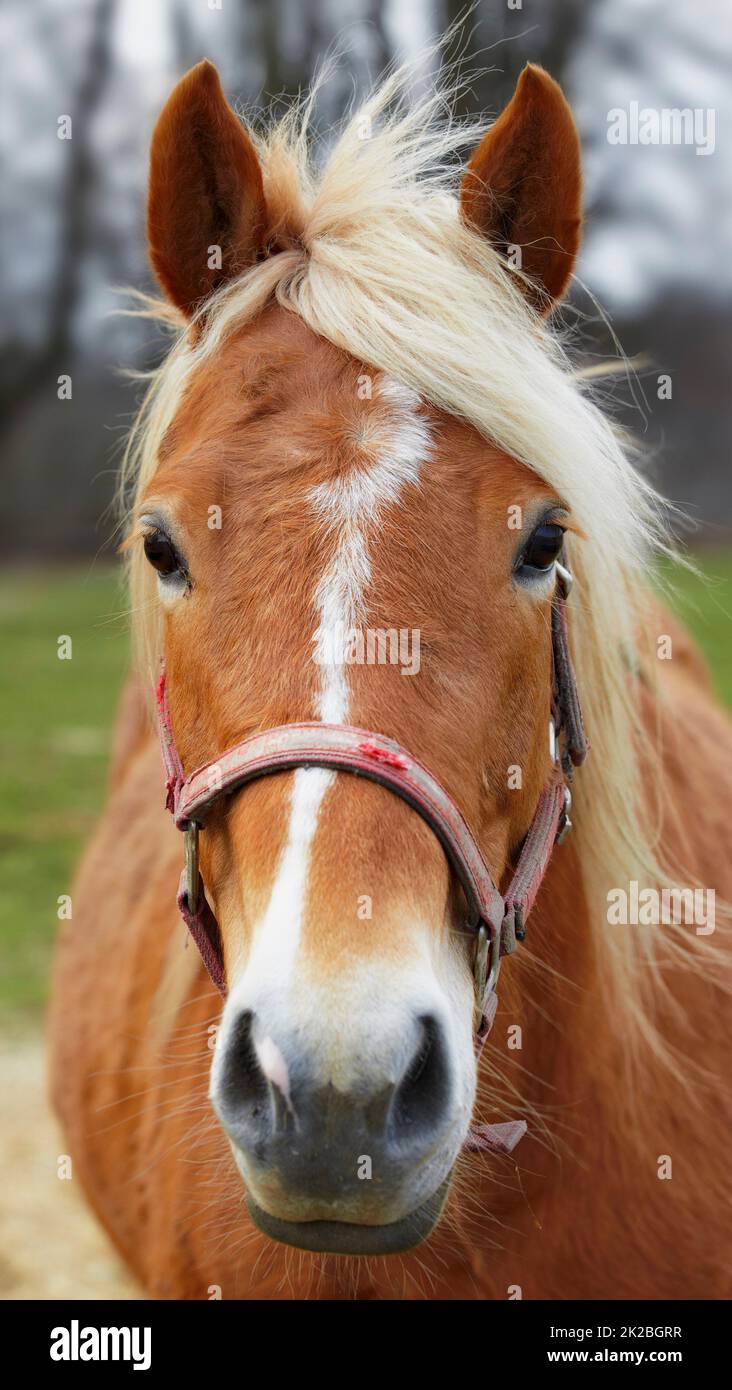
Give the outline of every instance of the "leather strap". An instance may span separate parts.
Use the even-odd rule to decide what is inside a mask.
[[[564,747],[563,766],[568,779],[572,779],[572,768],[580,766],[585,760],[589,747],[584,729],[576,679],[570,652],[566,603],[573,581],[572,573],[563,564],[558,564],[557,590],[552,605],[553,698],[557,731],[564,734]]]
[[[165,806],[173,814],[181,786],[186,778],[175,744],[169,707],[167,698],[166,675],[162,662],[156,690],[156,699],[158,718],[158,727],[166,781],[166,791]]]
[[[202,826],[211,807],[223,795],[265,775],[300,767],[328,768],[361,776],[383,785],[409,803],[424,818],[439,839],[465,893],[472,926],[482,921],[499,931],[504,915],[504,903],[473,837],[455,802],[426,768],[395,741],[379,734],[349,726],[304,721],[259,732],[191,774],[178,789],[174,812],[175,824],[183,831],[192,821]]]
[[[465,894],[471,928],[484,924],[492,937],[501,932],[501,954],[510,954],[516,946],[516,921],[525,921],[546,870],[564,806],[564,783],[558,775],[541,797],[505,899],[498,890],[476,842],[456,804],[429,770],[391,738],[348,726],[308,722],[278,727],[256,734],[197,770],[175,788],[173,813],[177,827],[185,831],[191,824],[204,825],[208,811],[221,797],[260,777],[308,765],[360,775],[383,785],[414,807],[438,838]]]
[[[206,898],[202,877],[198,874],[195,899],[196,905],[194,909],[191,904],[187,869],[184,867],[180,877],[177,899],[178,909],[198,949],[210,977],[224,999],[227,993],[223,957],[223,946],[217,920]]]

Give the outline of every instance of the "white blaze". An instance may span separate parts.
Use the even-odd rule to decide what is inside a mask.
[[[314,604],[319,620],[312,642],[320,684],[315,698],[316,716],[321,722],[348,723],[349,712],[348,666],[340,657],[338,641],[365,619],[365,595],[372,577],[366,538],[373,542],[385,506],[398,503],[404,485],[419,483],[421,465],[430,458],[431,437],[427,421],[418,412],[419,396],[401,384],[384,379],[379,386],[379,397],[393,405],[393,420],[385,433],[384,453],[375,463],[313,488],[308,495],[318,518],[338,536],[334,557],[315,588]],[[266,912],[255,929],[253,947],[245,974],[248,994],[254,975],[283,983],[294,968],[301,936],[311,849],[323,800],[337,774],[325,769],[298,768],[293,780],[287,837]]]

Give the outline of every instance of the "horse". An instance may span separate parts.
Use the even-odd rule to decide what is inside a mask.
[[[668,1299],[730,1296],[723,1251],[728,1161],[724,1118],[724,905],[732,892],[729,818],[732,732],[692,640],[658,595],[656,557],[675,550],[667,512],[574,363],[555,312],[572,277],[583,224],[579,137],[563,91],[541,67],[527,65],[504,112],[489,126],[446,120],[444,91],[412,94],[402,72],[390,74],[343,124],[324,161],[314,161],[309,101],[252,132],[228,104],[214,66],[203,61],[176,85],[153,130],[147,237],[163,296],[142,306],[175,333],[132,430],[121,479],[135,659],[116,720],[107,805],[80,867],[55,957],[49,1037],[52,1099],[83,1192],[143,1289],[160,1299]],[[539,839],[542,883],[503,964],[493,951],[502,934],[467,919],[465,862],[471,856],[502,910],[518,863],[536,848],[542,798],[571,778],[573,805]],[[557,615],[566,627],[566,672],[581,703],[589,756],[574,769],[567,755],[567,718],[556,717]],[[181,901],[192,927],[208,913],[209,973],[175,907],[185,827],[190,863]],[[210,801],[193,838],[179,799],[203,766]],[[153,696],[163,658],[160,705],[166,755],[178,760],[166,811]],[[269,730],[307,750],[275,764]],[[261,741],[270,751],[265,775],[251,774]],[[512,1140],[481,1144],[475,1122]]]

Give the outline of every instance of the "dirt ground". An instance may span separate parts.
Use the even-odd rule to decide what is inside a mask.
[[[0,1298],[7,1300],[44,1299],[129,1299],[143,1296],[141,1290],[134,1284],[87,1207],[74,1180],[61,1180],[58,1175],[58,1158],[65,1151],[46,1098],[43,1045],[40,1037],[22,1034],[0,1039],[0,1074],[3,1080],[3,1101],[0,1131]]]

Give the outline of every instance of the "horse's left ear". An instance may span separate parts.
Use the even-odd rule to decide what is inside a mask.
[[[510,102],[480,143],[469,162],[462,182],[460,199],[463,218],[485,236],[527,276],[532,283],[520,282],[532,304],[542,313],[548,313],[567,288],[579,247],[581,234],[581,180],[579,136],[569,106],[558,84],[541,68],[530,64],[524,68]],[[520,247],[520,259],[513,250]]]

